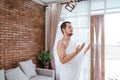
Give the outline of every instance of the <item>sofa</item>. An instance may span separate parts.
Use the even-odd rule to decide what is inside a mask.
[[[19,62],[19,66],[18,67],[6,70],[2,69],[1,71],[0,69],[0,80],[54,80],[54,70],[47,69],[37,68],[36,67],[32,62],[32,60],[28,60],[28,61]]]
[[[0,70],[0,80],[5,80],[4,73],[4,69]]]

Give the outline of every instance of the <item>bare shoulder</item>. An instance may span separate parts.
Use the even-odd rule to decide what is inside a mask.
[[[57,47],[65,46],[62,40],[59,40],[57,44]]]

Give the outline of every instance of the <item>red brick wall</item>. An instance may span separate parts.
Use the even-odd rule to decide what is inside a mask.
[[[45,48],[45,7],[41,6],[41,5],[34,2],[31,1],[33,0],[0,0],[0,68],[4,68],[6,69],[18,66],[18,62],[20,61],[29,60],[27,59],[32,59],[34,63],[37,63],[36,55],[37,55],[39,51]]]

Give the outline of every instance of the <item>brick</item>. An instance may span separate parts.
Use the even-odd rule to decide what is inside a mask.
[[[45,7],[35,3],[30,0],[0,0],[0,69],[4,68],[5,69],[13,68],[14,67],[18,66],[18,62],[30,59],[34,60],[32,61],[37,64],[37,66],[39,65],[37,59],[36,60],[36,55],[37,55],[39,51],[45,48]]]

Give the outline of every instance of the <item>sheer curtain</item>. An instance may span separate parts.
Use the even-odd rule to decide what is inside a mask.
[[[47,48],[49,49],[46,49],[53,53],[53,48],[55,40],[55,38],[57,30],[58,24],[60,19],[61,9],[62,7],[60,3],[55,3],[53,4],[49,4],[48,8],[48,12],[49,16],[48,14],[49,19],[48,17],[48,22],[47,35],[47,39],[48,37],[47,42]],[[54,57],[53,59],[52,57],[51,64],[52,69],[55,69],[54,61]]]
[[[54,49],[53,48],[55,61],[56,72],[56,76],[57,80],[59,80],[59,73],[60,67],[60,63],[56,49],[57,44],[58,40],[62,38],[63,36],[63,34],[61,32],[60,26],[62,22],[66,21],[70,21],[72,23],[73,29],[73,34],[72,39],[74,39],[78,44],[82,44],[80,43],[85,42],[85,47],[87,47],[87,46],[90,42],[90,33],[89,18],[89,6],[88,1],[82,1],[78,3],[77,4],[75,8],[72,12],[70,12],[65,9],[65,5],[62,5],[61,17],[60,20],[59,25],[57,31],[55,42]],[[81,67],[83,68],[81,72],[82,78],[84,80],[89,80],[90,78],[90,55],[89,50],[87,54],[85,57],[85,61],[83,66]]]
[[[91,42],[93,48],[94,46],[94,52],[91,52],[92,55],[93,53],[92,57],[93,61],[92,62],[94,66],[95,67],[91,67],[94,68],[94,74],[93,72],[94,76],[94,80],[104,80],[104,15],[94,15],[96,16],[92,16],[91,19],[92,19],[91,28],[93,31],[91,31],[91,35],[94,36],[94,40],[91,36],[91,41],[93,41],[93,43]],[[91,79],[93,79],[92,77]]]

